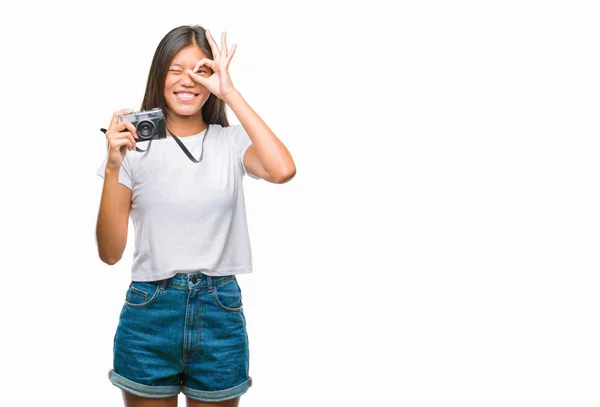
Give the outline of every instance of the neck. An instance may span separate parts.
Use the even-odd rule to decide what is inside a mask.
[[[184,137],[194,135],[200,133],[208,127],[201,118],[189,116],[191,117],[172,117],[166,120],[167,136],[171,136],[170,135],[169,131],[178,137]]]

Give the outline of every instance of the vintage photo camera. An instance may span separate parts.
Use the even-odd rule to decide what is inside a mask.
[[[153,108],[152,110],[136,112],[118,117],[120,121],[125,120],[131,122],[136,128],[138,137],[135,142],[166,138],[166,125],[164,116],[162,110],[159,108]]]

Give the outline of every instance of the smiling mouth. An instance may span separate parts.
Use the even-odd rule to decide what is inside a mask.
[[[178,99],[186,101],[193,100],[196,96],[197,98],[198,94],[186,92],[176,92],[175,94]]]

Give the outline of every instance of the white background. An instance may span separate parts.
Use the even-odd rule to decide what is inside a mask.
[[[255,273],[240,277],[251,348],[250,374],[255,384],[242,398],[240,406],[599,406],[599,274],[600,217],[598,112],[600,101],[599,14],[592,1],[521,1],[303,2],[78,2],[20,3],[0,12],[3,131],[1,156],[2,388],[3,405],[122,406],[120,391],[106,379],[112,364],[112,343],[130,274],[134,233],[130,233],[123,260],[111,267],[101,263],[96,252],[95,225],[103,182],[95,173],[105,154],[105,138],[98,128],[107,126],[114,110],[140,107],[154,47],[169,30],[183,24],[201,24],[217,35],[227,30],[229,45],[239,44],[230,68],[234,85],[289,149],[298,168],[294,180],[282,186],[246,177],[244,182]]]

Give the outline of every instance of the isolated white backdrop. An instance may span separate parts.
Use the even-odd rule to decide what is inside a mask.
[[[252,2],[24,2],[1,12],[3,141],[1,158],[2,334],[3,405],[122,406],[120,391],[106,379],[112,364],[112,342],[130,273],[133,244],[133,227],[123,259],[111,268],[98,259],[95,243],[95,224],[103,181],[95,173],[106,151],[100,127],[106,127],[113,111],[126,107],[139,109],[154,48],[169,30],[182,24],[202,24],[216,36],[227,30],[229,44],[239,44],[230,69],[234,85],[291,151],[297,166],[297,177],[283,186],[246,178],[244,182],[255,273],[240,277],[251,348],[250,372],[255,384],[242,398],[240,406],[597,406],[599,402],[598,256],[600,192],[598,188],[599,14],[593,1],[478,1],[401,2],[344,2],[340,1]]]

